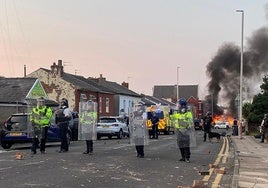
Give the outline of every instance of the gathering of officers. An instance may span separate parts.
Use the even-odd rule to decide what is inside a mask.
[[[186,99],[178,99],[177,108],[172,114],[170,118],[173,119],[176,138],[176,142],[174,141],[178,147],[180,152],[179,161],[183,161],[189,163],[191,154],[190,148],[196,146],[196,141],[195,130],[193,124],[193,116],[191,110],[188,108]],[[31,154],[33,155],[37,153],[37,149],[40,143],[40,153],[45,155],[45,148],[47,136],[47,133],[53,113],[52,109],[45,104],[45,99],[41,97],[36,100],[36,107],[32,108],[30,115],[30,122],[28,128],[28,137],[32,138]],[[136,103],[129,111],[129,116],[128,123],[130,144],[135,147],[138,158],[144,158],[145,154],[145,146],[149,144],[149,133],[147,125],[147,119],[146,106],[141,103]],[[91,155],[93,152],[93,143],[97,138],[97,130],[98,112],[97,103],[92,100],[79,103],[79,113],[78,136],[78,140],[85,141],[85,151],[82,153]],[[67,140],[67,135],[68,127],[72,114],[69,108],[68,101],[66,98],[62,98],[57,109],[54,110],[55,122],[59,128],[61,145],[60,146],[59,153],[65,153],[69,151],[69,144]],[[157,125],[159,120],[154,113],[152,118],[153,122],[153,132],[152,137],[156,139],[158,138],[157,129]]]

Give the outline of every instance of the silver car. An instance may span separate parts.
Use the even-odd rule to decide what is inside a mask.
[[[113,137],[113,136],[117,136],[118,139],[121,139],[126,136],[129,136],[129,129],[123,118],[112,116],[108,116],[110,117],[100,117],[99,121],[97,125],[97,139],[99,139],[104,136],[107,136],[109,139]]]
[[[216,123],[214,127],[216,129],[228,129],[229,127],[229,123],[227,122],[222,122],[220,121]]]

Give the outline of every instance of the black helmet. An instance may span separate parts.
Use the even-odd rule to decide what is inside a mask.
[[[62,98],[60,104],[62,105],[60,106],[64,106],[68,107],[68,100],[66,98]]]
[[[184,98],[180,98],[182,99],[178,99],[180,100],[176,103],[179,103],[182,107],[186,107],[187,103],[187,102]]]
[[[91,100],[88,100],[87,103],[87,105],[93,105],[95,103]]]
[[[88,100],[87,103],[87,109],[91,111],[94,111],[94,101],[90,100]]]

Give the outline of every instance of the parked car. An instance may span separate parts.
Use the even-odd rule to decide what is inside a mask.
[[[29,114],[25,113],[16,113],[18,114],[13,114],[6,120],[2,126],[2,129],[0,134],[0,138],[1,144],[4,149],[10,149],[13,144],[18,143],[22,143],[31,142],[31,138],[27,138],[27,126],[29,118]],[[50,126],[48,130],[47,139],[47,141],[60,141],[59,128],[55,123],[55,117],[53,116],[51,120],[51,122]],[[70,143],[72,136],[72,131],[69,127],[68,133],[68,137],[69,143]]]
[[[129,136],[129,129],[123,118],[117,117],[100,117],[99,121],[97,125],[97,139],[99,139],[104,136],[108,136],[109,139],[113,137],[113,136],[117,136],[118,139],[121,139],[126,136]]]
[[[229,129],[229,123],[227,122],[223,122],[219,121],[215,124],[214,128],[217,129]]]

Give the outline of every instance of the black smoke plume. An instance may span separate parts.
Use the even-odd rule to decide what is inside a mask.
[[[235,100],[239,92],[240,80],[240,47],[232,43],[224,43],[219,49],[217,53],[207,65],[207,74],[210,79],[209,83],[207,85],[209,94],[206,97],[207,110],[212,110],[212,105],[214,114],[219,115],[223,115],[223,108],[218,105],[219,96],[223,102],[227,104],[227,113],[237,117],[237,101]],[[263,27],[254,32],[251,37],[247,40],[247,44],[245,46],[243,66],[243,81],[245,88],[243,88],[243,94],[246,87],[247,89],[247,93],[251,93],[254,87],[252,85],[248,85],[252,79],[262,81],[262,75],[266,73],[267,75],[268,67],[268,27]]]

